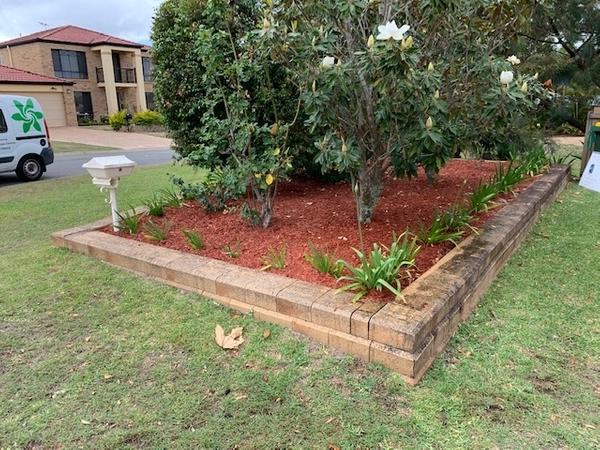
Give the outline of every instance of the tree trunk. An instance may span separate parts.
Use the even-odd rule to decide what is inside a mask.
[[[374,214],[384,188],[384,170],[382,166],[377,167],[365,167],[360,169],[357,175],[357,180],[358,188],[356,195],[358,206],[358,218],[361,224],[366,224],[370,223]]]

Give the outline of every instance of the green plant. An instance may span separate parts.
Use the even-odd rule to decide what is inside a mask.
[[[127,111],[125,110],[121,110],[109,116],[108,121],[109,124],[114,131],[119,131],[122,127],[126,125],[126,119]]]
[[[191,230],[183,230],[182,232],[191,248],[198,250],[202,250],[205,245],[203,237],[201,233]]]
[[[177,208],[181,207],[183,204],[183,197],[173,189],[169,188],[166,188],[159,191],[162,200],[166,206]]]
[[[223,253],[227,256],[233,259],[238,259],[241,255],[241,243],[239,239],[235,241],[236,242],[226,244],[223,248]]]
[[[155,241],[162,242],[166,240],[168,236],[169,232],[172,227],[172,223],[169,221],[164,221],[161,223],[156,223],[150,220],[144,225],[144,236],[149,239]]]
[[[496,184],[492,183],[488,183],[480,182],[473,192],[471,196],[471,211],[476,213],[488,210],[488,206],[494,199],[497,196],[498,192]]]
[[[286,266],[287,248],[286,250],[285,244],[282,248],[278,249],[269,249],[266,255],[264,256],[263,261],[264,266],[260,270],[277,269],[284,269]]]
[[[240,210],[240,215],[243,219],[249,223],[254,226],[258,226],[261,222],[260,213],[251,207],[248,203],[244,203]]]
[[[434,219],[431,226],[427,229],[423,228],[418,232],[418,239],[423,243],[432,245],[444,242],[450,242],[457,246],[465,232],[465,228],[470,227],[469,222],[472,218],[470,211],[463,204],[455,204],[445,211],[441,213],[437,212],[434,216]]]
[[[132,123],[135,125],[163,125],[164,119],[160,112],[150,110],[138,112],[133,116]]]
[[[508,165],[502,163],[498,164],[494,177],[492,178],[492,182],[495,186],[498,192],[503,193],[511,192],[513,186],[520,182],[522,180],[524,173],[524,168],[520,168],[514,161],[510,161]]]
[[[566,154],[552,154],[549,156],[550,164],[553,165],[565,165],[572,166],[576,160],[581,161],[581,156],[570,152]]]
[[[140,229],[141,220],[141,216],[135,212],[135,208],[130,207],[130,209],[124,212],[117,212],[119,222],[117,226],[118,230],[123,232],[127,232],[132,235],[137,234]]]
[[[358,301],[372,290],[382,291],[386,289],[397,297],[401,297],[401,279],[410,276],[409,269],[414,267],[417,255],[420,250],[415,237],[411,238],[409,233],[405,232],[398,238],[394,237],[392,243],[389,248],[379,244],[374,244],[370,254],[366,255],[359,250],[352,248],[359,260],[359,265],[355,266],[341,259],[339,263],[349,271],[350,275],[339,277],[337,281],[350,281],[347,285],[341,287],[338,291],[356,291],[353,301]]]
[[[318,272],[331,275],[336,278],[340,277],[344,268],[344,266],[331,255],[324,250],[319,249],[310,242],[308,244],[309,249],[305,256],[305,260],[315,268]]]
[[[143,203],[144,207],[145,205],[148,210],[148,214],[152,216],[159,217],[163,216],[165,212],[165,204],[163,199],[155,194],[154,196]]]

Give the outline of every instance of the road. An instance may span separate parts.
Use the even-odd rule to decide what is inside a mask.
[[[143,166],[163,164],[171,162],[174,152],[170,149],[159,150],[153,149],[151,150],[139,150],[131,151],[127,150],[106,152],[74,153],[57,153],[53,164],[47,167],[47,171],[41,179],[54,179],[84,174],[87,172],[81,166],[93,157],[98,156],[108,156],[123,155]],[[11,185],[21,183],[14,173],[0,174],[0,188]]]

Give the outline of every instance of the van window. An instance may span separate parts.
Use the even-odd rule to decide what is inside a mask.
[[[0,133],[6,133],[8,130],[7,124],[2,110],[0,110]]]

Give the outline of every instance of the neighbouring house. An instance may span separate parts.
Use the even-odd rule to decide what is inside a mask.
[[[28,95],[38,99],[46,111],[57,111],[49,122],[49,126],[75,125],[78,121],[87,118],[99,120],[122,109],[126,109],[132,113],[154,108],[154,100],[152,76],[153,69],[149,54],[149,46],[75,26],[67,25],[39,32],[0,43],[0,64],[29,74],[61,81],[64,104],[64,117],[60,118],[58,96],[51,99],[47,92],[42,90],[40,83],[36,84],[21,83],[21,90],[13,87],[5,88],[8,84],[0,83],[0,94],[5,93]]]
[[[48,125],[53,127],[77,125],[73,89],[73,82],[57,78],[10,67],[4,65],[0,65],[0,94],[22,95],[26,96],[35,97],[39,102],[44,110]]]

